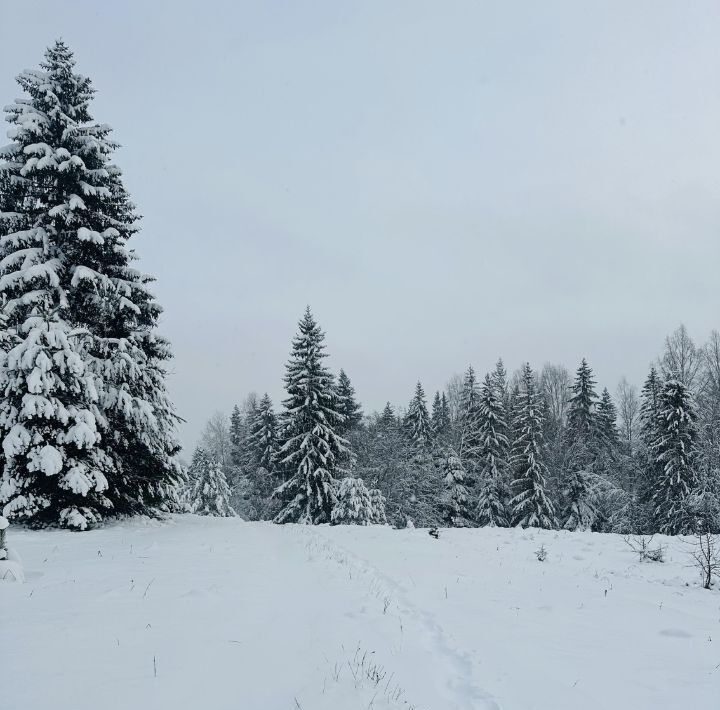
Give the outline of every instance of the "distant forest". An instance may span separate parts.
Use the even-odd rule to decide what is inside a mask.
[[[479,376],[470,365],[464,375],[451,377],[445,389],[428,398],[420,381],[405,408],[388,403],[381,412],[364,413],[348,374],[342,369],[335,375],[324,366],[324,335],[308,308],[300,322],[284,375],[287,395],[277,412],[268,395],[249,394],[229,417],[217,412],[207,423],[190,467],[184,505],[189,509],[283,522],[389,522],[396,526],[514,526],[609,532],[679,534],[720,528],[720,334],[714,330],[706,344],[697,347],[683,325],[665,339],[665,346],[640,389],[622,379],[614,392],[598,388],[592,367],[584,358],[572,374],[565,366],[547,363],[536,371],[527,363],[510,374],[500,359],[492,372]],[[221,489],[228,498],[224,511],[206,503]]]

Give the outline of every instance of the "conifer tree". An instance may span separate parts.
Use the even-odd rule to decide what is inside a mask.
[[[469,494],[465,484],[466,473],[461,461],[456,452],[450,449],[444,457],[443,466],[443,491],[441,499],[441,506],[444,522],[450,527],[468,527],[473,525],[471,519]]]
[[[506,507],[507,499],[506,483],[509,471],[509,462],[507,456],[507,438],[503,432],[506,430],[504,406],[491,376],[487,374],[480,393],[479,416],[479,471],[480,491],[477,509],[477,520],[480,525],[507,527],[510,521]]]
[[[281,500],[282,508],[275,518],[276,523],[297,522],[308,524],[329,522],[335,502],[335,475],[339,458],[349,454],[348,443],[336,432],[344,420],[342,413],[338,411],[332,375],[323,363],[325,356],[324,334],[316,322],[308,307],[299,324],[299,330],[293,341],[291,356],[286,368],[285,387],[288,395],[285,400],[281,435],[283,442],[278,455],[278,462],[288,478],[273,494]]]
[[[446,436],[449,433],[451,422],[450,412],[448,400],[445,391],[441,395],[441,429],[445,432]]]
[[[100,438],[96,425],[97,397],[92,380],[87,374],[68,325],[49,312],[48,301],[41,301],[38,293],[36,297],[37,310],[45,315],[29,316],[18,330],[21,341],[5,355],[2,370],[3,407],[0,411],[0,424],[6,433],[3,442],[5,463],[0,491],[0,499],[5,503],[3,513],[5,517],[38,526],[55,523],[81,530],[100,521],[111,504],[106,495],[110,462],[98,446]]]
[[[93,91],[89,80],[75,72],[72,52],[60,41],[46,51],[40,71],[24,71],[17,80],[29,98],[19,99],[8,110],[12,143],[0,152],[4,211],[0,218],[0,290],[7,327],[31,350],[46,337],[34,331],[52,332],[55,345],[80,363],[74,373],[85,378],[89,401],[78,401],[77,387],[56,386],[53,401],[56,416],[67,406],[81,406],[94,416],[95,441],[85,440],[85,449],[98,449],[97,457],[108,463],[103,492],[105,513],[151,513],[166,502],[183,474],[174,456],[178,449],[174,429],[177,418],[166,395],[164,362],[171,356],[167,342],[156,335],[155,326],[161,311],[147,285],[153,280],[133,268],[134,256],[125,243],[137,231],[135,209],[123,187],[120,172],[110,161],[115,146],[108,127],[94,122],[88,110]],[[98,520],[99,509],[95,507],[84,522],[79,515],[63,516],[60,502],[46,496],[42,521],[82,527]],[[7,479],[1,500],[25,520],[34,517],[31,505],[25,510],[16,484]],[[6,399],[0,406],[0,418],[5,438],[18,422]],[[29,417],[23,425],[30,438],[42,441],[45,434],[42,420]],[[37,476],[37,470],[9,459],[7,476]],[[10,458],[28,455],[12,444]],[[22,485],[32,488],[37,484],[24,480]],[[58,449],[61,456],[76,454]],[[63,476],[54,479],[60,488]]]
[[[595,410],[597,403],[597,395],[594,388],[595,382],[592,371],[584,357],[576,372],[576,377],[572,389],[569,405],[567,427],[568,436],[572,441],[582,437],[588,444],[595,435],[597,427]]]
[[[615,449],[619,446],[620,441],[617,425],[617,409],[607,388],[604,388],[601,394],[600,401],[597,408],[597,422],[600,441],[606,448]]]
[[[424,389],[419,381],[416,386],[414,398],[411,401],[405,418],[404,427],[408,441],[414,450],[424,452],[428,451],[432,442],[432,429],[426,403]]]
[[[251,453],[252,461],[252,469],[261,467],[270,473],[274,472],[278,450],[278,429],[277,418],[273,410],[273,406],[269,395],[265,393],[252,414],[252,418],[249,422],[248,435],[248,447]]]
[[[190,496],[191,511],[196,514],[219,517],[234,517],[236,513],[230,504],[230,489],[225,475],[219,462],[207,456],[204,451],[198,452],[193,456],[193,486]]]
[[[379,418],[378,423],[382,429],[386,430],[397,426],[397,420],[393,408],[389,402],[387,402]]]
[[[432,404],[431,422],[431,426],[433,438],[437,441],[441,441],[445,439],[447,432],[449,422],[447,420],[447,401],[443,404],[444,394],[441,398],[440,394],[437,390]]]
[[[597,395],[594,388],[595,382],[592,371],[584,357],[577,370],[569,401],[568,418],[565,434],[566,440],[566,449],[563,492],[565,500],[563,519],[563,527],[568,530],[589,529],[594,519],[596,510],[593,491],[590,481],[598,451],[599,433],[599,425],[597,411]]]
[[[502,419],[498,421],[498,434],[504,435],[504,441],[501,439],[501,449],[502,457],[505,461],[509,461],[512,439],[512,428],[513,414],[511,406],[512,402],[512,393],[510,392],[507,380],[507,373],[502,358],[499,358],[491,377],[496,396],[499,401],[502,408],[503,415]]]
[[[478,462],[480,441],[479,436],[479,410],[480,394],[473,366],[469,366],[465,374],[461,393],[459,419],[460,431],[460,437],[458,452],[471,477],[475,476]]]
[[[546,468],[542,460],[542,404],[537,393],[533,373],[530,367],[527,363],[522,371],[521,389],[518,396],[516,419],[513,424],[515,432],[511,462],[514,470],[514,479],[512,485],[513,498],[509,501],[513,526],[536,527],[550,529],[557,527],[554,507],[547,495],[546,486]]]
[[[230,419],[230,429],[231,457],[232,461],[235,466],[242,466],[242,449],[245,436],[243,418],[239,407],[236,403],[233,408]]]
[[[371,523],[379,525],[387,525],[386,506],[386,499],[379,489],[370,489],[369,493],[371,502],[372,516]]]
[[[372,499],[369,491],[361,478],[346,477],[340,480],[337,492],[337,501],[332,511],[331,520],[333,524],[343,524],[368,525],[373,524],[376,515]]]
[[[640,464],[635,484],[633,510],[633,516],[635,520],[635,528],[641,531],[650,533],[657,531],[655,516],[653,512],[654,505],[652,499],[655,491],[654,486],[662,471],[662,467],[657,462],[653,447],[661,432],[659,428],[660,418],[660,405],[663,382],[655,367],[652,365],[642,388],[640,397],[639,428],[640,450],[638,456]]]
[[[640,424],[640,436],[647,449],[650,449],[657,438],[660,407],[660,400],[663,387],[663,383],[654,366],[652,366],[641,391]]]
[[[688,498],[698,487],[698,477],[694,465],[696,439],[697,435],[696,422],[697,417],[692,396],[686,385],[681,380],[669,379],[664,385],[658,401],[657,436],[651,448],[659,471],[652,485],[652,501],[657,528],[664,534],[685,534],[694,532],[694,522],[688,508]]]
[[[338,400],[337,407],[338,411],[343,415],[344,419],[337,432],[343,436],[360,425],[363,418],[363,414],[360,404],[357,402],[355,390],[349,378],[342,368],[339,374],[337,386],[337,396]]]

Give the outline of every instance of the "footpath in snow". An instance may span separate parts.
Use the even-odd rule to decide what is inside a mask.
[[[86,533],[11,531],[10,544],[23,556],[26,584],[0,584],[1,707],[10,710],[126,710],[130,708],[273,710],[457,709],[556,710],[607,710],[717,709],[720,696],[720,592],[700,589],[685,546],[679,540],[661,539],[668,547],[665,564],[640,563],[620,536],[512,530],[443,530],[436,541],[424,531],[382,528],[278,526],[237,520],[177,516],[166,522],[133,521]],[[534,553],[544,543],[549,559],[539,563]]]

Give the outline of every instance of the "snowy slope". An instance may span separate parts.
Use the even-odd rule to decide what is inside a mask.
[[[9,542],[24,557],[26,584],[0,584],[1,706],[10,710],[168,708],[346,710],[372,708],[554,710],[718,708],[720,700],[720,593],[699,589],[684,546],[670,538],[666,564],[640,564],[619,536],[510,530],[444,530],[436,541],[425,531],[351,527],[311,528],[179,515],[166,523],[136,521],[86,533],[11,531]],[[543,542],[550,553],[546,562],[538,562],[533,553]]]

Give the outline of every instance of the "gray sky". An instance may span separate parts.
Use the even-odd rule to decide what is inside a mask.
[[[185,424],[182,442],[192,445],[206,418],[216,409],[227,410],[253,388],[279,399],[290,341],[305,305],[310,304],[326,334],[331,366],[347,370],[366,409],[408,402],[418,377],[430,393],[472,362],[482,374],[501,354],[511,370],[527,358],[535,367],[550,359],[573,367],[586,355],[602,384],[614,388],[621,374],[640,384],[666,333],[684,321],[698,342],[717,326],[720,284],[720,10],[717,0],[494,2],[342,1],[284,2],[0,0],[0,105],[19,96],[13,77],[22,69],[38,65],[45,46],[61,35],[75,52],[79,70],[91,77],[98,92],[93,115],[114,127],[126,183],[145,219],[135,245],[165,309],[161,327],[176,349],[170,389]]]

